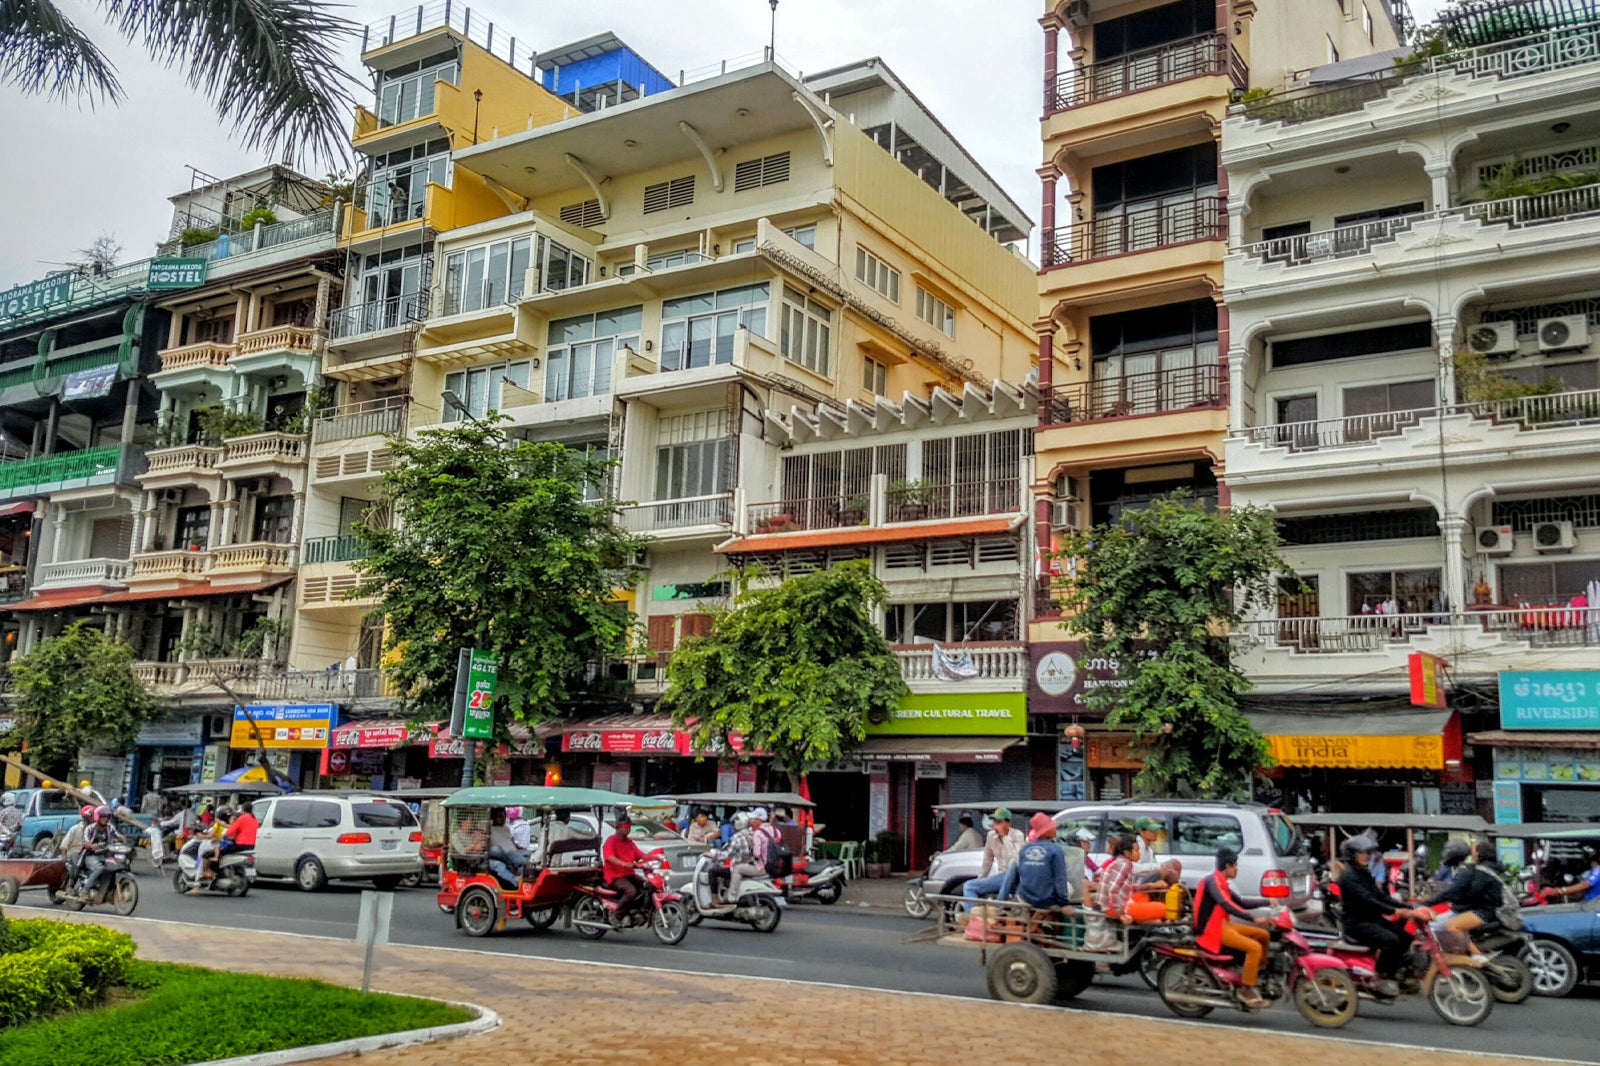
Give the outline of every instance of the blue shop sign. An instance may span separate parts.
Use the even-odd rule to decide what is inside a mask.
[[[1503,729],[1600,730],[1600,670],[1503,672],[1499,676],[1501,725]]]

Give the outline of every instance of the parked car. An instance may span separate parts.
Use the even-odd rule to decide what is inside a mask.
[[[1542,996],[1566,996],[1581,982],[1600,983],[1600,899],[1586,902],[1524,907],[1521,912],[1525,931],[1534,937],[1523,956],[1535,974],[1535,991]]]
[[[308,792],[257,800],[252,808],[260,823],[255,851],[258,877],[291,878],[304,891],[317,891],[331,879],[369,879],[377,888],[387,890],[398,887],[403,879],[422,874],[421,827],[406,804],[379,794],[359,792]]]
[[[8,792],[15,797],[15,804],[23,813],[23,822],[18,840],[21,851],[52,855],[68,829],[78,820],[82,802],[56,788],[19,788]],[[152,820],[150,816],[128,813],[142,826],[148,826]],[[134,840],[134,830],[124,826],[121,830],[130,843]]]
[[[1241,895],[1263,897],[1286,902],[1294,910],[1304,909],[1312,897],[1315,885],[1313,865],[1303,838],[1287,816],[1266,806],[1225,802],[1149,800],[1151,801],[1066,802],[1055,816],[1059,839],[1069,841],[1079,829],[1087,829],[1096,836],[1090,854],[1098,862],[1108,861],[1107,842],[1109,834],[1132,830],[1137,821],[1148,818],[1160,825],[1154,849],[1158,860],[1177,859],[1183,864],[1183,881],[1192,888],[1214,868],[1214,853],[1225,844],[1240,853],[1239,874],[1233,886]],[[981,874],[982,850],[941,852],[933,858],[922,886],[928,895],[959,894],[965,883]],[[966,805],[967,809],[979,810],[984,805]]]

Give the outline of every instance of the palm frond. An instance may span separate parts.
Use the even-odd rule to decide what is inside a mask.
[[[101,0],[101,5],[124,35],[145,45],[154,59],[169,66],[183,65],[190,85],[213,99],[221,118],[246,139],[291,162],[316,153],[330,161],[348,157],[346,125],[353,106],[354,79],[340,66],[339,46],[346,37],[353,37],[356,25],[333,13],[336,6],[316,0]]]
[[[0,84],[12,84],[25,92],[63,100],[75,97],[86,100],[92,105],[100,99],[117,101],[122,93],[114,68],[93,42],[48,0],[3,0],[0,4]]]

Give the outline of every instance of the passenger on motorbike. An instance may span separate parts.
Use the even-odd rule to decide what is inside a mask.
[[[85,835],[89,826],[93,823],[95,808],[92,804],[80,808],[80,818],[65,834],[60,844],[59,853],[68,863],[68,885],[75,884],[81,869]]]
[[[604,883],[618,894],[618,916],[627,913],[646,892],[644,881],[633,871],[647,856],[631,839],[631,814],[624,808],[617,813],[615,820],[616,832],[602,845]]]
[[[765,869],[760,860],[761,847],[757,834],[757,824],[752,816],[742,813],[735,815],[736,829],[725,850],[730,852],[728,901],[737,903],[741,892],[743,879],[747,877],[757,877],[765,875]]]
[[[1270,919],[1253,915],[1247,907],[1265,905],[1265,901],[1238,898],[1233,893],[1229,883],[1238,874],[1238,854],[1233,848],[1223,847],[1216,853],[1216,870],[1201,880],[1196,900],[1195,927],[1198,932],[1196,944],[1208,952],[1219,953],[1226,949],[1237,950],[1243,955],[1241,1001],[1247,1007],[1265,1006],[1258,988],[1259,971],[1271,939],[1267,929]]]
[[[14,849],[20,836],[24,818],[23,810],[16,804],[16,795],[9,791],[0,796],[0,857],[5,857]]]
[[[1430,909],[1438,903],[1449,903],[1451,911],[1450,915],[1434,919],[1435,929],[1470,938],[1471,931],[1487,923],[1496,921],[1496,911],[1500,905],[1504,888],[1494,861],[1493,845],[1481,844],[1477,867],[1463,867],[1443,890],[1423,901],[1423,906]],[[1446,845],[1443,860],[1446,865],[1461,866],[1471,851],[1465,842],[1453,841]]]
[[[1380,980],[1379,993],[1391,997],[1400,994],[1395,978],[1409,948],[1410,940],[1400,925],[1387,919],[1409,917],[1425,921],[1433,917],[1431,910],[1404,908],[1374,882],[1368,864],[1370,856],[1379,846],[1372,838],[1363,835],[1346,839],[1339,849],[1345,865],[1337,880],[1344,937],[1350,941],[1373,949],[1376,954],[1375,971]]]
[[[210,859],[209,873],[212,879],[217,875],[221,861],[229,852],[242,851],[254,851],[259,824],[250,806],[242,806],[239,814],[229,824]]]

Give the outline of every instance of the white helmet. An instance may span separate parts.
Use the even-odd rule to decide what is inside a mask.
[[[17,798],[13,792],[5,792],[0,798],[0,806],[8,807],[15,806]]]
[[[747,828],[750,820],[749,815],[743,812],[739,812],[734,815],[732,823],[736,831]]]

